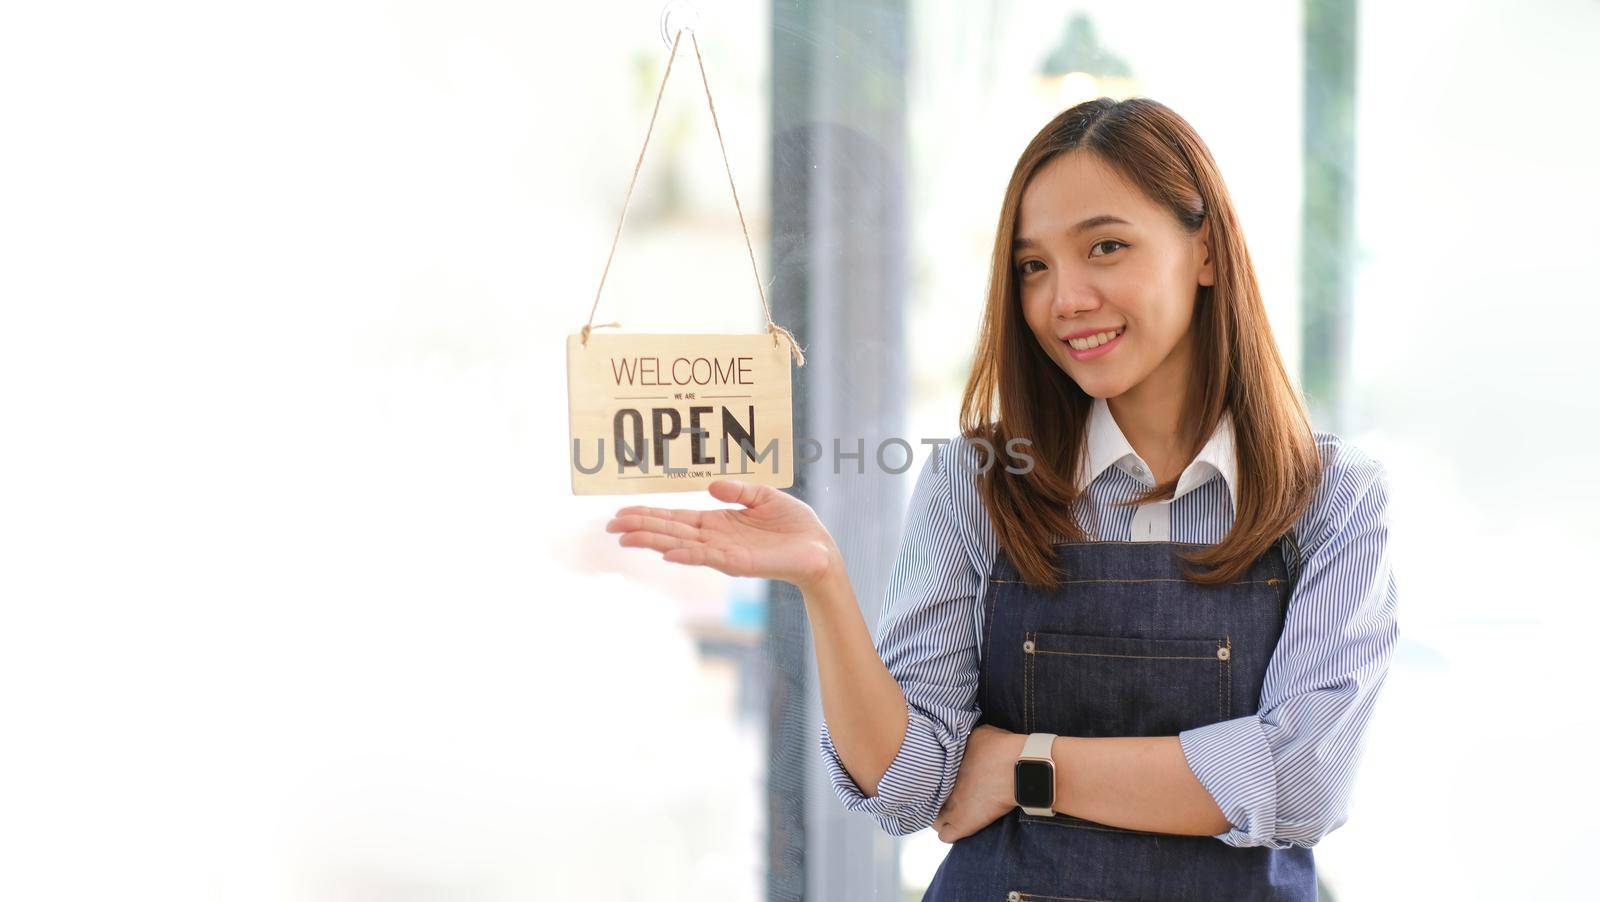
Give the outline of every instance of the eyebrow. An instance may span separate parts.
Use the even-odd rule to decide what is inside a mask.
[[[1082,221],[1068,230],[1069,233],[1077,233],[1103,225],[1116,224],[1132,225],[1132,223],[1110,214],[1098,214]],[[1019,237],[1013,241],[1013,251],[1036,246],[1037,242],[1031,238]]]

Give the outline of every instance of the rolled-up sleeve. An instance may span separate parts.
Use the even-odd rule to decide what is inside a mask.
[[[936,448],[925,462],[911,496],[899,552],[890,573],[873,644],[902,689],[908,704],[908,729],[897,754],[878,783],[876,795],[867,797],[841,763],[825,721],[819,734],[823,762],[837,795],[848,811],[867,812],[891,835],[906,835],[928,827],[952,791],[969,734],[978,719],[977,688],[979,675],[975,615],[982,580],[968,555],[951,497],[948,447]]]
[[[1336,445],[1305,534],[1305,555],[1278,644],[1266,671],[1259,712],[1181,732],[1178,739],[1191,770],[1216,801],[1232,826],[1216,838],[1232,846],[1309,847],[1343,823],[1369,716],[1384,680],[1397,641],[1396,586],[1389,551],[1387,492],[1384,468],[1352,445]]]

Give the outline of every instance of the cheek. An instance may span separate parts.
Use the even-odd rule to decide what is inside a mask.
[[[1024,319],[1030,330],[1037,334],[1048,331],[1051,320],[1049,299],[1043,296],[1041,292],[1027,288],[1019,288],[1020,307]]]

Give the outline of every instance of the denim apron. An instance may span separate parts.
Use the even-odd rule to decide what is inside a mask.
[[[1259,557],[1237,582],[1206,587],[1183,579],[1180,555],[1206,546],[1170,541],[1060,543],[1054,546],[1061,583],[1055,592],[1027,585],[1001,548],[988,578],[979,692],[983,722],[1016,733],[1046,732],[1073,737],[1166,736],[1257,711],[1265,672],[1281,632],[1292,585],[1288,562],[1299,559],[1288,534]],[[1284,900],[1315,902],[1317,896],[1312,848],[1233,847],[1214,837],[1129,830],[1067,815],[1033,816],[1016,807],[983,829],[953,843],[924,897],[924,902],[1012,902],[1072,900],[1143,902],[1150,900]]]

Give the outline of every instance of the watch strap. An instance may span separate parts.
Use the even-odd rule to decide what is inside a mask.
[[[1041,732],[1028,734],[1018,760],[1034,760],[1047,762],[1054,774],[1054,762],[1052,751],[1057,734]],[[1036,816],[1055,816],[1053,805],[1034,807],[1020,805],[1024,813]]]
[[[1053,761],[1052,746],[1057,734],[1035,732],[1028,735],[1019,757],[1024,758],[1043,759]]]

